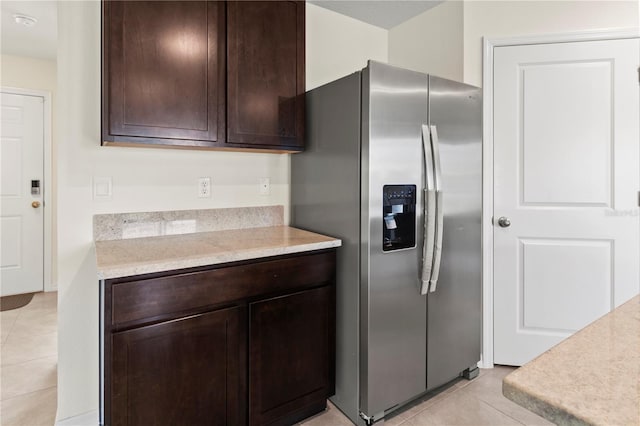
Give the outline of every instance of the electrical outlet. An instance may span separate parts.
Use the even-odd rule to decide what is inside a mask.
[[[259,194],[262,195],[269,195],[270,193],[270,178],[266,177],[264,178],[260,178],[259,181]]]
[[[198,178],[198,197],[201,198],[210,198],[211,196],[211,178],[209,177],[200,177],[202,178]]]

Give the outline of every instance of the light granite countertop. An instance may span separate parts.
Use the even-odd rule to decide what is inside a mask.
[[[284,225],[284,206],[267,206],[190,210],[103,214],[95,215],[93,221],[98,277],[102,279],[116,278],[245,260],[338,247],[342,242],[338,239],[298,229]]]
[[[159,272],[245,260],[338,247],[342,240],[286,226],[267,226],[269,227],[250,228],[137,238],[95,241],[98,276],[102,279],[110,279],[142,274]]]
[[[503,380],[503,394],[520,405],[558,424],[566,425],[640,425],[640,296],[636,296],[610,313],[599,319],[509,375]]]

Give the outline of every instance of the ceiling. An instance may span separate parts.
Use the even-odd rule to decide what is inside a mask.
[[[339,13],[385,29],[390,29],[413,17],[418,15],[431,8],[443,2],[445,0],[397,0],[393,1],[371,0],[308,0],[308,2]]]
[[[57,1],[33,1],[29,0],[15,1],[0,0],[1,24],[1,38],[0,51],[4,54],[9,54],[55,60],[57,53]],[[397,0],[393,1],[371,0],[308,0],[313,4],[385,29],[389,29],[443,2],[445,0]],[[13,17],[14,13],[32,16],[38,20],[35,26],[31,27],[16,24]]]
[[[0,4],[1,22],[1,38],[0,51],[4,54],[9,54],[55,60],[57,53],[57,1],[9,1],[1,0]],[[24,14],[35,18],[39,21],[32,27],[28,27],[15,23],[13,14]]]

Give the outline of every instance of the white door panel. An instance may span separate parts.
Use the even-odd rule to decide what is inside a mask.
[[[521,66],[520,90],[522,99],[521,114],[526,111],[526,124],[521,129],[521,174],[519,178],[523,184],[521,204],[528,205],[564,206],[611,205],[611,188],[612,110],[611,65],[610,61],[594,62],[567,62],[561,63],[541,64]],[[589,174],[573,172],[576,170],[589,170]]]
[[[640,63],[640,41],[636,39],[496,47],[494,53],[494,271],[494,362],[500,364],[521,365],[638,293],[640,289],[640,222],[638,218],[638,190],[640,186],[640,104],[637,68]],[[512,226],[504,228],[497,225],[497,217],[509,217]]]
[[[520,239],[520,254],[519,259],[522,265],[521,289],[522,325],[521,330],[534,332],[553,331],[564,333],[576,331],[608,312],[612,305],[612,246],[611,241],[600,240],[538,239]],[[580,301],[582,309],[570,309],[575,302]]]
[[[44,188],[43,175],[44,111],[43,97],[19,95],[2,93],[1,102],[0,164],[1,168],[0,201],[1,205],[0,224],[1,248],[0,255],[0,296],[43,290],[43,242],[44,238],[43,192]],[[31,195],[31,180],[40,180],[41,195]],[[36,208],[32,207],[33,201],[38,201],[41,205]]]

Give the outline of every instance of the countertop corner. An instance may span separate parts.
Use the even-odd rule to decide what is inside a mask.
[[[586,425],[640,425],[640,296],[636,296],[608,314],[602,317],[504,378],[503,383],[503,394],[509,399],[545,418],[559,424]]]

